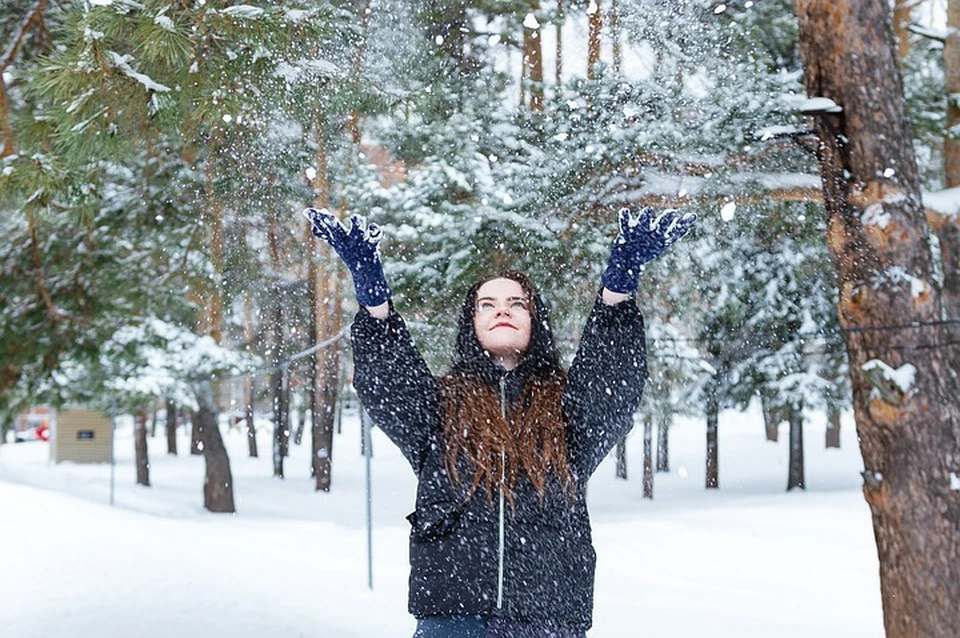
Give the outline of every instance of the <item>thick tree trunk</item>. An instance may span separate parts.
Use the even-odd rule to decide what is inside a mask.
[[[805,489],[803,434],[803,417],[802,410],[794,408],[789,411],[789,447],[788,480],[787,491],[797,488]]]
[[[232,476],[229,460],[218,425],[216,406],[210,382],[205,382],[200,385],[197,395],[199,405],[198,420],[201,424],[205,465],[204,498],[204,507],[209,511],[217,513],[235,513]]]
[[[940,291],[934,279],[918,176],[904,111],[904,102],[886,0],[864,0],[854,3],[825,0],[795,0],[808,96],[830,98],[843,109],[841,113],[825,113],[813,120],[820,140],[821,170],[828,224],[828,245],[838,273],[840,321],[844,331],[853,390],[854,413],[865,469],[864,496],[871,509],[879,557],[884,620],[887,638],[933,638],[955,636],[960,619],[960,541],[960,497],[952,486],[960,469],[960,440],[955,429],[960,421],[960,389],[947,347],[916,347],[947,342],[953,337],[933,324],[942,318]],[[900,330],[874,330],[862,328],[894,325],[911,326]]]
[[[653,499],[653,489],[654,481],[652,439],[653,421],[652,417],[648,416],[644,418],[643,439],[643,498],[649,499]]]
[[[777,442],[779,437],[779,426],[782,421],[782,413],[778,408],[774,406],[771,400],[761,397],[761,409],[765,427],[766,441]]]
[[[718,449],[718,426],[719,406],[717,394],[717,381],[710,381],[708,387],[706,401],[706,471],[705,486],[712,489],[719,488]]]
[[[535,29],[528,27],[524,24],[523,35],[523,63],[526,71],[525,76],[529,89],[530,97],[529,110],[534,111],[542,111],[544,95],[543,76],[543,60],[541,30],[539,26]],[[534,14],[539,8],[539,0],[535,0],[531,6],[531,10]]]
[[[587,4],[588,20],[589,24],[588,37],[587,78],[591,80],[596,79],[597,69],[601,56],[602,20],[602,14],[598,3],[594,0],[588,0]]]
[[[840,419],[841,415],[839,410],[832,408],[828,410],[827,419],[827,426],[825,432],[825,448],[840,448]]]
[[[619,479],[627,480],[628,478],[626,439],[624,439],[617,443],[615,450],[615,458],[616,462],[615,473],[615,477]]]
[[[147,442],[148,427],[147,426],[148,415],[146,409],[141,409],[136,412],[134,422],[134,432],[137,484],[146,486],[150,486],[149,473],[149,464]]]
[[[669,414],[662,414],[658,420],[657,437],[657,447],[656,472],[669,472],[669,429],[671,424],[671,420]]]
[[[176,406],[172,400],[168,399],[166,402],[166,410],[165,423],[167,447],[168,454],[177,455],[177,413]]]

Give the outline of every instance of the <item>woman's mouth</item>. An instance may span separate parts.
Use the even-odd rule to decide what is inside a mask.
[[[499,322],[492,327],[491,330],[503,327],[512,329],[517,330],[516,326],[506,322]]]

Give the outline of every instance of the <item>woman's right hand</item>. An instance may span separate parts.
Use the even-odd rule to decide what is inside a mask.
[[[385,278],[379,252],[379,243],[382,237],[382,231],[376,223],[368,223],[361,215],[353,215],[350,220],[350,229],[346,228],[335,215],[324,209],[307,208],[302,213],[311,222],[313,234],[327,243],[333,248],[352,274],[356,296],[360,304],[371,308],[381,306],[388,302],[392,294]]]

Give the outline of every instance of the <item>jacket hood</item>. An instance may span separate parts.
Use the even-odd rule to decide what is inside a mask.
[[[491,384],[496,384],[504,373],[504,368],[495,362],[483,348],[477,338],[474,326],[475,301],[477,292],[484,281],[480,281],[469,290],[463,302],[458,321],[456,340],[449,374],[456,376],[476,376]],[[529,347],[516,369],[516,373],[525,378],[534,373],[545,369],[554,370],[561,369],[552,331],[549,321],[548,310],[539,294],[535,290],[533,296],[534,316],[531,326],[531,335]]]

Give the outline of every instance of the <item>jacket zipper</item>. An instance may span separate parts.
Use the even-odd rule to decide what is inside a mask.
[[[503,601],[504,564],[505,544],[505,519],[504,514],[505,496],[504,492],[505,486],[505,449],[501,448],[501,477],[499,493],[499,547],[498,580],[497,609],[502,609]],[[501,414],[505,422],[506,420],[506,408],[505,375],[500,377],[500,392]]]

